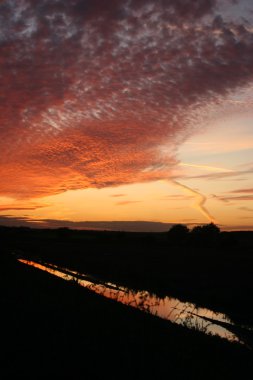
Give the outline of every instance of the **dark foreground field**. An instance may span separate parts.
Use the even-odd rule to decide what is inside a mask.
[[[173,252],[177,246],[167,242],[164,237],[151,235],[137,236],[113,234],[79,233],[68,231],[44,231],[14,230],[2,229],[1,234],[2,251],[1,256],[1,347],[2,351],[0,373],[1,379],[19,378],[41,378],[98,379],[107,377],[143,379],[147,377],[183,379],[228,379],[235,378],[248,379],[252,377],[253,369],[253,352],[245,347],[178,326],[91,293],[87,290],[17,262],[10,253],[14,251],[32,256],[42,257],[46,260],[80,268],[108,279],[120,280],[124,283],[130,283],[163,291],[171,290],[173,295],[199,299],[202,303],[220,305],[242,320],[252,321],[252,284],[249,278],[252,273],[252,261],[251,238],[245,236],[232,245],[227,242],[207,248],[206,256],[199,257],[202,248],[187,244],[188,254],[193,256],[190,261],[185,252],[186,247],[180,246],[178,255]],[[222,287],[222,270],[227,269]],[[224,257],[217,257],[218,252],[223,252]],[[198,263],[197,269],[191,263]],[[241,253],[236,253],[236,245]],[[159,267],[162,274],[159,278]],[[236,291],[236,296],[231,293]],[[202,266],[203,272],[199,272]],[[218,292],[220,286],[220,297]]]

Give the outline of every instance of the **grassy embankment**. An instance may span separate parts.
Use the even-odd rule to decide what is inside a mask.
[[[28,256],[40,258],[96,275],[106,280],[112,280],[137,288],[146,288],[159,294],[168,292],[172,295],[225,311],[241,321],[252,322],[252,234],[233,235],[233,241],[220,241],[207,247],[202,244],[177,243],[168,241],[166,234],[136,234],[81,232],[58,230],[38,231],[19,229],[2,229],[1,234],[1,254],[2,334],[3,364],[0,369],[3,380],[23,375],[27,378],[44,378],[49,376],[80,379],[99,378],[109,375],[119,378],[144,378],[149,375],[160,378],[229,379],[239,376],[244,379],[253,371],[253,352],[237,344],[232,344],[216,337],[211,337],[170,323],[107,299],[45,273],[18,263],[9,252],[22,252]]]

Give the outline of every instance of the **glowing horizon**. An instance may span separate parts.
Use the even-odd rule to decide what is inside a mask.
[[[32,0],[7,0],[0,3],[0,17],[2,28],[0,36],[2,51],[0,65],[2,89],[0,108],[0,224],[52,226],[85,221],[142,221],[162,223],[204,224],[212,221],[227,230],[242,229],[253,230],[253,42],[253,6],[249,0],[234,1],[230,0],[191,1],[167,0],[137,0],[104,2],[100,0],[44,0],[39,3]]]

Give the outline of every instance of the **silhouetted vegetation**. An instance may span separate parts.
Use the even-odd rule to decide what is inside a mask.
[[[168,240],[170,244],[177,245],[189,244],[192,245],[197,245],[201,246],[205,245],[210,247],[220,243],[221,233],[219,227],[212,223],[204,225],[200,226],[200,225],[196,226],[191,230],[186,226],[182,224],[177,224],[171,227],[171,228],[168,232]]]
[[[5,369],[8,373],[8,378],[18,376],[20,371],[30,375],[39,368],[45,377],[50,365],[53,369],[51,375],[74,378],[83,378],[83,373],[98,376],[117,372],[112,363],[121,362],[122,357],[126,359],[125,370],[129,377],[134,372],[139,379],[151,374],[154,378],[167,376],[167,362],[173,372],[180,368],[176,378],[196,378],[196,372],[205,373],[205,378],[228,379],[235,373],[252,367],[252,353],[241,347],[224,342],[220,339],[207,337],[164,322],[100,297],[49,275],[21,265],[15,260],[18,255],[33,259],[53,263],[136,289],[146,289],[161,296],[166,294],[223,312],[239,323],[252,324],[253,318],[253,264],[253,232],[221,232],[216,225],[209,224],[188,230],[186,226],[175,226],[170,231],[162,233],[142,233],[99,231],[82,231],[67,229],[40,229],[0,227],[1,267],[1,288],[3,296],[4,335],[2,343],[5,348]],[[96,364],[102,361],[103,367]]]
[[[211,223],[210,224],[199,226],[194,227],[191,232],[191,241],[195,244],[204,245],[208,246],[213,245],[211,246],[218,244],[220,241],[220,230],[215,224]]]
[[[182,224],[177,224],[173,226],[172,226],[170,230],[168,232],[168,238],[169,242],[175,244],[180,245],[186,243],[188,240],[189,230],[187,226]]]

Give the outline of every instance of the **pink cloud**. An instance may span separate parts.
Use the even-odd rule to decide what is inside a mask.
[[[248,168],[250,169],[244,170],[233,171],[227,172],[211,173],[184,177],[187,179],[205,179],[209,180],[224,179],[229,179],[233,178],[233,180],[239,180],[237,181],[245,180],[246,178],[240,176],[247,174],[252,174],[253,172],[253,168]]]
[[[250,82],[253,78],[253,33],[248,27],[251,15],[239,21],[222,17],[218,5],[223,2],[208,0],[189,1],[137,0],[128,2],[79,0],[68,1],[44,0],[39,2],[32,0],[0,2],[0,18],[1,26],[0,43],[2,51],[0,63],[1,82],[0,121],[0,194],[21,198],[32,198],[59,193],[70,189],[95,188],[168,178],[176,161],[175,153],[179,144],[196,131],[196,122],[204,106],[217,104],[233,90]],[[166,144],[166,154],[160,151]]]
[[[253,199],[253,193],[252,195],[248,195],[234,196],[229,196],[221,197],[222,200],[229,201],[239,200],[240,201],[252,201]]]
[[[232,193],[246,193],[253,194],[253,188],[246,188],[244,189],[237,189],[230,192]]]
[[[238,209],[249,212],[253,212],[253,208],[245,207],[239,207]]]

